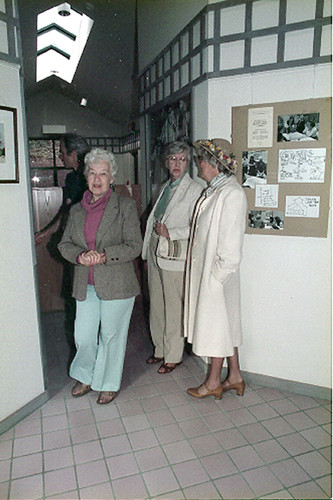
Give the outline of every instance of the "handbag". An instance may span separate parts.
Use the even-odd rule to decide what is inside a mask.
[[[156,256],[168,260],[185,261],[186,259],[188,244],[188,239],[178,240],[171,240],[163,236],[159,236],[159,239],[156,251]]]

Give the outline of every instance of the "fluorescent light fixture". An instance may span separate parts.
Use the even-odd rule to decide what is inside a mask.
[[[85,107],[86,105],[87,107],[87,99],[83,98],[82,97],[80,104],[80,105]]]
[[[94,21],[87,16],[71,8],[70,4],[63,3],[37,15],[37,47],[36,82],[40,81],[52,75],[58,76],[69,83],[71,83],[91,30]]]

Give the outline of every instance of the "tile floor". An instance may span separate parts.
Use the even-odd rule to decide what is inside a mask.
[[[0,437],[0,499],[152,499],[156,498],[173,499],[300,499],[331,498],[331,404],[327,401],[248,384],[243,398],[227,392],[219,402],[212,399],[196,400],[187,395],[186,388],[197,384],[203,380],[202,367],[194,357],[186,354],[183,363],[171,374],[161,375],[156,372],[157,366],[146,365],[145,359],[152,351],[143,319],[137,306],[131,326],[121,391],[113,403],[104,407],[96,404],[96,392],[77,399],[70,396],[72,381],[62,373],[61,388],[53,381],[53,397],[43,406]],[[54,359],[66,365],[66,360],[53,349]]]

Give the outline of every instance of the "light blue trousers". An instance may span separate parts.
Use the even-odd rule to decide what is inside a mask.
[[[91,386],[94,391],[118,391],[121,383],[129,324],[134,304],[135,297],[118,300],[102,300],[97,296],[94,285],[88,285],[86,299],[82,301],[76,301],[75,342],[77,352],[70,368],[70,376],[83,383]]]

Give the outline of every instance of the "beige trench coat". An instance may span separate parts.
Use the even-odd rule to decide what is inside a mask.
[[[197,204],[193,217],[186,270],[185,298],[184,311],[184,331],[188,341],[193,344],[193,352],[199,356],[216,357],[228,357],[234,355],[234,348],[242,344],[242,334],[240,314],[240,293],[239,270],[242,254],[243,237],[245,229],[247,206],[245,194],[233,175],[226,179],[224,183],[208,197],[201,196]]]

